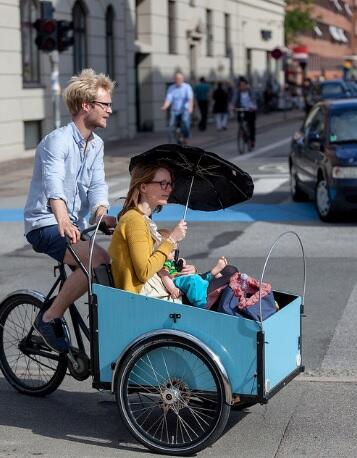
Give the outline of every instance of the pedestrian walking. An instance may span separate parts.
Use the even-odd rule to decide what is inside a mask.
[[[194,91],[195,97],[199,108],[200,114],[200,121],[198,127],[200,131],[205,131],[207,126],[207,121],[209,106],[210,85],[206,81],[204,77],[201,77],[198,84],[195,86]]]
[[[161,110],[165,111],[170,107],[169,134],[169,142],[173,144],[178,123],[181,124],[182,143],[187,145],[187,141],[190,135],[190,128],[191,116],[193,109],[193,91],[191,86],[184,81],[184,75],[180,72],[176,72],[175,77],[175,83],[170,85],[167,91],[164,103],[161,107]]]
[[[80,240],[80,229],[85,227],[85,217],[89,212],[92,224],[101,218],[110,227],[114,227],[116,221],[114,217],[107,216],[108,202],[108,188],[105,179],[103,155],[104,151],[103,140],[93,132],[98,128],[105,128],[112,111],[112,93],[115,83],[102,73],[97,74],[91,69],[85,69],[77,76],[72,77],[64,92],[64,99],[72,116],[72,122],[53,131],[44,137],[37,147],[34,163],[34,169],[24,212],[25,234],[28,241],[36,252],[44,253],[58,261],[69,265],[72,271],[63,285],[50,307],[45,306],[36,317],[34,327],[41,335],[49,347],[58,352],[66,352],[69,347],[63,327],[62,317],[69,306],[86,292],[87,286],[87,279],[68,249],[65,235],[69,238],[79,258],[87,269],[89,261],[89,242]],[[98,245],[94,245],[92,261],[93,268],[103,264],[109,264],[110,260],[105,250]]]
[[[215,116],[216,125],[216,129],[219,131],[227,129],[228,116],[229,100],[229,94],[223,86],[222,82],[218,82],[217,87],[214,91],[212,97],[214,102],[213,107],[213,112]]]

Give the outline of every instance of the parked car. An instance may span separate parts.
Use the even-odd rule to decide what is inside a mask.
[[[318,102],[324,100],[348,98],[355,96],[354,92],[343,79],[337,79],[335,80],[327,80],[319,82],[313,82],[310,89],[309,99],[311,106]]]
[[[347,99],[343,100],[327,100],[314,105],[299,131],[293,136],[289,158],[291,198],[296,201],[302,201],[310,198],[314,199],[316,208],[320,218],[324,221],[332,221],[339,212],[349,210],[357,210],[357,99]]]

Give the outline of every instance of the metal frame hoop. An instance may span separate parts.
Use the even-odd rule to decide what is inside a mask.
[[[304,305],[306,286],[306,264],[305,253],[302,241],[299,235],[294,231],[286,231],[281,233],[275,241],[271,247],[266,257],[262,272],[260,279],[259,294],[259,306],[260,320],[259,322],[262,329],[263,329],[262,311],[261,294],[261,289],[266,268],[270,257],[272,252],[278,243],[284,236],[289,235],[294,235],[297,239],[301,248],[303,263],[303,285],[302,302],[302,306]]]

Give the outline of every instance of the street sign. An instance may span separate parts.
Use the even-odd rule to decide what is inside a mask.
[[[271,55],[274,59],[278,60],[279,59],[283,56],[283,53],[281,49],[280,48],[276,48],[271,51]]]

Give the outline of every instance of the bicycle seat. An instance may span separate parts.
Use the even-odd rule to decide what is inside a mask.
[[[100,264],[97,268],[93,269],[94,277],[94,283],[96,283],[105,286],[114,287],[114,282],[112,274],[110,265],[104,264]]]

